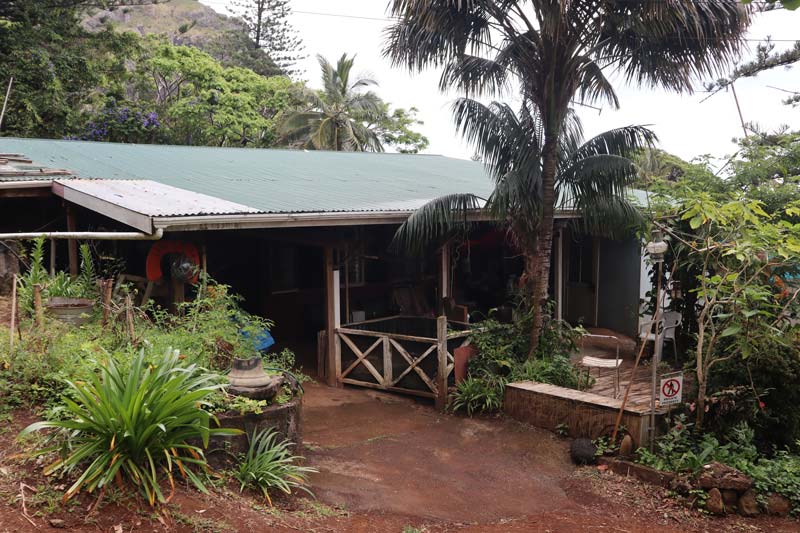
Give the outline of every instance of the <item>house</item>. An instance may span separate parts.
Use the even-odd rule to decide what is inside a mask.
[[[309,369],[326,370],[324,358],[334,358],[331,337],[338,323],[360,322],[392,315],[436,316],[444,312],[445,301],[478,316],[503,304],[523,265],[502,231],[476,213],[478,227],[463,243],[448,245],[429,257],[411,258],[389,248],[395,229],[419,206],[444,194],[470,192],[485,197],[491,192],[491,180],[480,163],[438,156],[119,144],[56,140],[0,138],[0,242],[47,233],[52,237],[53,260],[75,272],[77,265],[76,239],[91,239],[104,254],[122,259],[129,279],[147,281],[146,295],[166,302],[180,300],[191,288],[170,282],[166,256],[194,254],[214,279],[230,285],[243,296],[246,309],[277,322],[273,333],[279,345],[293,348]],[[551,286],[557,315],[572,322],[612,329],[632,336],[637,332],[641,273],[641,247],[638,240],[614,241],[582,235],[570,225],[580,214],[568,208],[557,213]],[[318,334],[329,332],[322,350],[317,350]]]

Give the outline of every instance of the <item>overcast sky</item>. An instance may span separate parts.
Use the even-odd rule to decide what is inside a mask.
[[[384,43],[382,33],[387,24],[385,9],[388,0],[292,0],[293,15],[291,21],[303,39],[308,56],[301,65],[311,86],[320,87],[316,55],[321,54],[334,61],[344,53],[357,55],[354,71],[379,81],[378,94],[395,107],[417,107],[424,124],[420,129],[430,140],[429,153],[468,158],[474,151],[455,135],[449,106],[457,94],[442,94],[438,89],[438,72],[431,71],[414,75],[392,67],[381,53]],[[742,133],[733,95],[724,90],[701,104],[706,94],[681,95],[626,86],[618,82],[617,87],[622,109],[615,111],[606,107],[599,113],[590,109],[578,109],[587,137],[614,127],[632,124],[650,124],[658,135],[663,149],[689,160],[705,153],[719,158],[734,151],[733,137]],[[768,129],[786,124],[800,130],[800,106],[793,108],[780,103],[786,94],[767,86],[797,90],[800,86],[800,68],[778,69],[735,83],[745,121],[753,121]],[[800,40],[800,12],[778,11],[757,16],[748,37],[755,39],[771,36],[775,39]],[[200,0],[222,13],[229,0]],[[779,42],[776,47],[783,50],[793,43]],[[326,16],[322,13],[346,16]],[[751,42],[753,50],[757,43]]]

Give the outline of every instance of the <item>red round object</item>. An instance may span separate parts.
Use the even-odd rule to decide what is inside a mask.
[[[160,281],[163,277],[163,273],[161,267],[161,261],[164,256],[171,253],[180,254],[190,259],[193,263],[199,267],[200,263],[199,253],[197,247],[193,244],[181,241],[158,241],[153,245],[148,253],[146,260],[146,275],[148,281]],[[192,284],[198,282],[198,274],[191,279]]]

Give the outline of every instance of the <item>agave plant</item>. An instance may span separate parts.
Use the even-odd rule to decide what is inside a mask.
[[[313,468],[296,464],[304,458],[292,454],[291,450],[292,442],[285,440],[278,440],[278,435],[273,428],[266,428],[260,431],[255,431],[249,435],[249,448],[235,475],[240,484],[240,492],[247,486],[260,490],[269,504],[272,504],[269,490],[276,489],[288,495],[295,489],[302,490],[313,496],[311,492],[306,486],[308,474],[318,472]]]
[[[63,400],[67,419],[36,422],[24,429],[20,435],[47,429],[56,429],[63,438],[62,443],[38,450],[33,455],[60,452],[60,457],[44,470],[47,475],[58,472],[64,476],[80,470],[77,478],[64,495],[65,502],[83,489],[90,492],[106,487],[110,482],[127,483],[138,488],[151,505],[168,502],[159,484],[164,476],[173,490],[176,471],[202,492],[207,491],[197,470],[207,468],[202,448],[207,448],[210,436],[240,434],[238,430],[214,428],[219,423],[204,407],[207,397],[222,386],[215,374],[206,373],[195,365],[184,366],[177,351],[170,350],[159,360],[149,363],[142,350],[128,366],[120,366],[111,358],[88,383],[68,383],[75,401],[65,396]]]

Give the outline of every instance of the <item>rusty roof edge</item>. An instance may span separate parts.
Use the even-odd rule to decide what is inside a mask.
[[[365,211],[290,213],[269,213],[179,216],[152,218],[154,228],[162,228],[166,231],[204,231],[240,229],[260,229],[294,227],[309,227],[402,224],[415,210],[405,210],[403,211]],[[485,212],[475,210],[468,218],[472,221],[490,221],[493,219]],[[559,219],[579,218],[577,212],[570,210],[557,212],[555,216]]]

